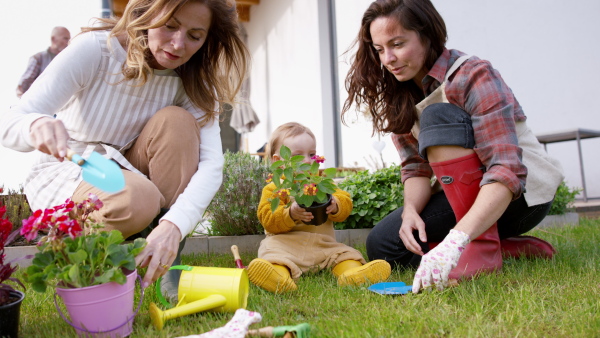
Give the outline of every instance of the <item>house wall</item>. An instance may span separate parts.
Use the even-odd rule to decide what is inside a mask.
[[[594,15],[600,12],[600,2],[592,0],[577,0],[569,2],[554,0],[506,0],[501,2],[488,0],[432,0],[445,20],[449,34],[448,47],[458,49],[491,61],[512,89],[528,117],[528,125],[537,134],[576,128],[600,130],[600,118],[593,101],[600,89],[597,79],[600,74],[600,45],[594,42],[600,34]],[[251,103],[262,121],[253,132],[244,136],[251,151],[258,149],[268,138],[273,128],[286,121],[297,121],[311,126],[318,139],[318,152],[326,154],[334,149],[323,123],[324,114],[333,114],[324,103],[323,89],[326,67],[322,67],[324,59],[319,56],[325,52],[318,44],[327,32],[319,32],[319,7],[316,0],[265,0],[251,9],[251,22],[246,24],[253,59]],[[383,164],[399,163],[398,156],[388,136],[371,136],[371,124],[361,116],[352,114],[341,131],[342,160],[339,166],[360,166],[373,169]],[[345,54],[357,32],[362,15],[372,0],[335,0],[340,102],[345,100],[344,80],[347,73],[350,53]],[[562,162],[568,186],[582,186],[576,142],[548,144],[548,152]],[[600,197],[600,181],[596,178],[600,172],[600,158],[596,149],[600,146],[600,138],[582,140],[583,155],[588,197]],[[381,155],[375,148],[383,148]]]
[[[317,139],[317,152],[324,155],[325,149],[322,118],[323,114],[321,76],[321,60],[319,48],[319,27],[316,0],[262,0],[259,6],[251,6],[251,21],[244,24],[248,33],[248,46],[252,54],[251,89],[250,101],[261,121],[254,130],[245,137],[247,141],[245,147],[254,152],[267,142],[273,130],[283,123],[295,121],[310,127]]]

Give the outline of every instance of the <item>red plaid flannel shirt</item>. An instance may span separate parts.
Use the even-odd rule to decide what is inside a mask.
[[[510,89],[489,62],[472,56],[450,77],[445,87],[445,93],[449,102],[459,107],[471,115],[475,142],[475,151],[486,169],[481,185],[497,182],[504,184],[513,192],[513,199],[519,198],[524,191],[527,169],[522,162],[522,150],[518,145],[515,122],[527,120],[523,110]],[[400,155],[402,168],[402,182],[411,177],[432,177],[433,173],[428,163],[418,153],[418,141],[410,134],[392,134],[392,139]],[[456,50],[445,49],[432,68],[423,80],[424,94],[427,96],[440,86],[448,70],[458,57],[465,54]]]

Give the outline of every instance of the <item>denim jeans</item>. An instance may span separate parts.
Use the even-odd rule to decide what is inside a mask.
[[[420,120],[421,130],[419,137],[419,151],[422,157],[426,159],[426,147],[437,145],[456,145],[472,149],[475,145],[471,120],[470,116],[458,107],[448,103],[437,103],[429,106],[423,110]],[[383,259],[387,261],[394,267],[417,267],[422,257],[407,250],[399,236],[399,231],[402,224],[402,218],[403,206],[391,213],[378,223],[369,234],[366,244],[367,254],[370,260]],[[552,201],[547,203],[529,207],[523,196],[511,202],[497,223],[500,239],[520,235],[532,229],[544,219],[551,207]],[[429,201],[420,215],[425,224],[425,228],[428,242],[441,242],[456,224],[456,219],[453,211],[443,191],[432,195]],[[429,252],[429,246],[419,240],[418,233],[414,232],[415,238],[422,248],[423,252]]]

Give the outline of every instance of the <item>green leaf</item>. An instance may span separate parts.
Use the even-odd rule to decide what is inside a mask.
[[[313,196],[303,195],[296,198],[296,202],[300,205],[307,207],[310,207],[312,204],[314,200],[314,198]]]
[[[291,161],[295,163],[300,162],[302,162],[304,160],[304,156],[302,155],[296,155],[291,158]]]
[[[278,207],[280,203],[280,199],[278,198],[273,198],[271,201],[271,210],[273,214],[277,208]]]
[[[337,173],[337,169],[335,168],[326,168],[328,169],[324,169],[323,174],[327,177],[335,177],[336,173]]]
[[[275,171],[280,167],[283,165],[284,165],[284,161],[280,160],[273,162],[270,166],[271,171]]]
[[[81,285],[80,276],[79,265],[77,264],[73,264],[70,268],[68,272],[69,284],[71,284],[77,287],[80,287],[84,285]]]
[[[81,249],[76,252],[72,253],[68,253],[69,260],[75,264],[79,264],[85,261],[86,260],[88,255],[87,254],[83,249]]]
[[[285,160],[289,160],[291,156],[291,152],[289,148],[284,145],[282,145],[279,152],[281,157]]]

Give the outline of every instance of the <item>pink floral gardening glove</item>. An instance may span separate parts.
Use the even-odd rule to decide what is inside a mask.
[[[452,269],[457,266],[458,261],[467,244],[470,242],[469,236],[465,233],[461,231],[452,229],[442,242],[422,257],[420,265],[417,271],[413,282],[412,289],[412,293],[418,293],[420,289],[424,289],[435,285],[440,291],[448,286],[448,277]]]

